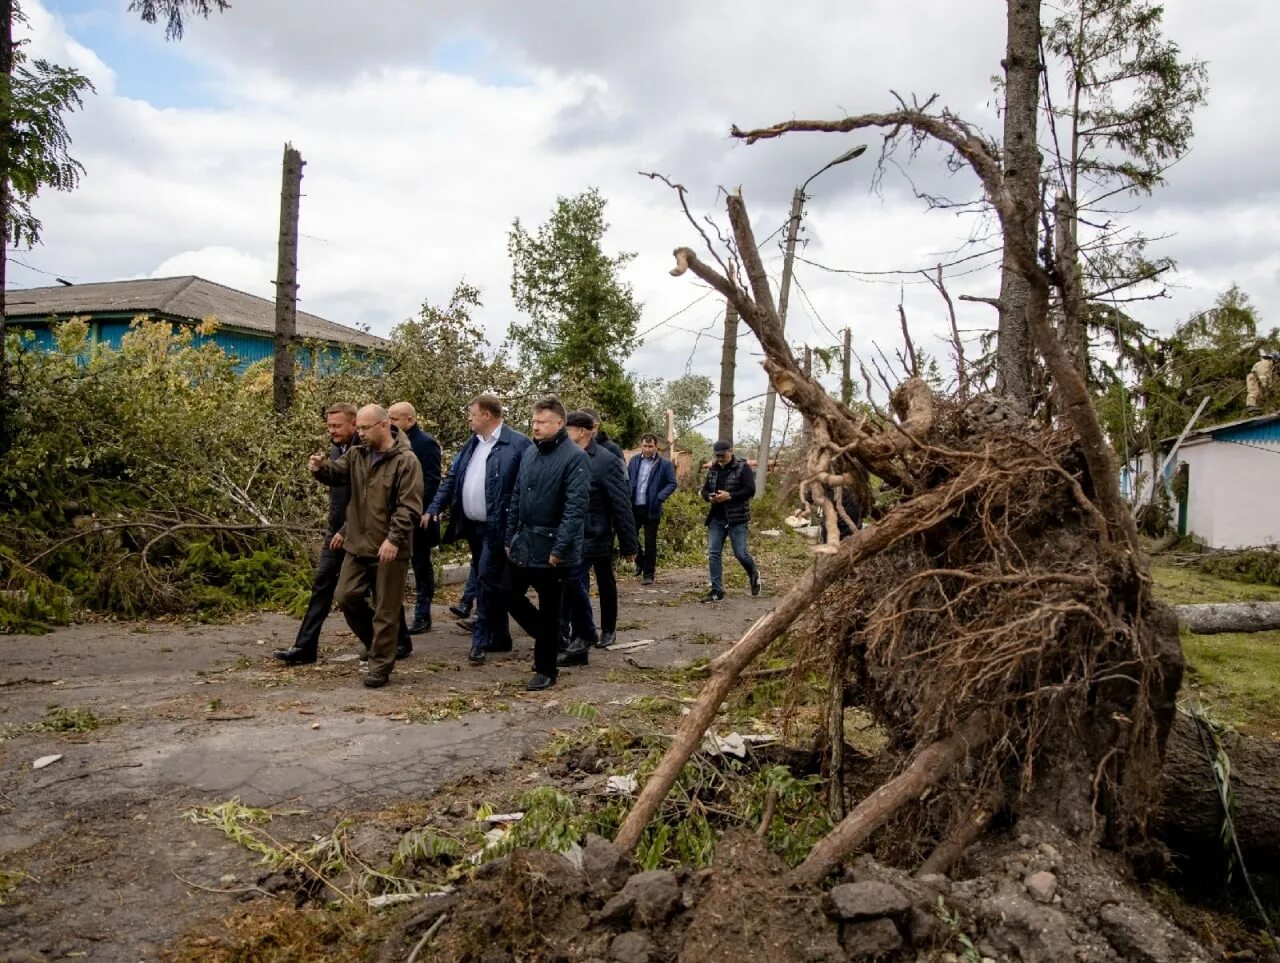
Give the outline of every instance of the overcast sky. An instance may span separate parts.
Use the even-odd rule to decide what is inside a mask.
[[[669,190],[636,174],[657,170],[688,186],[695,211],[724,217],[716,190],[741,186],[761,238],[782,225],[794,186],[855,143],[871,143],[867,156],[826,172],[810,186],[802,256],[819,264],[862,272],[912,271],[982,250],[991,225],[969,214],[922,210],[911,184],[963,199],[977,194],[971,174],[947,174],[940,154],[928,152],[903,172],[892,168],[873,190],[876,135],[797,135],[748,147],[728,139],[729,127],[891,109],[892,91],[929,96],[990,131],[998,130],[991,81],[1003,52],[1003,3],[870,0],[615,3],[581,0],[516,3],[493,0],[239,0],[223,15],[189,23],[185,40],[173,44],[126,12],[127,0],[22,0],[30,21],[31,54],[80,68],[98,88],[69,126],[86,175],[77,192],[40,198],[45,244],[10,263],[11,287],[193,274],[272,298],[282,145],[290,140],[307,160],[301,218],[300,307],[383,335],[427,300],[440,304],[463,277],[484,289],[483,324],[496,345],[512,317],[506,239],[513,217],[531,227],[546,219],[557,198],[597,186],[609,201],[606,248],[639,254],[627,269],[649,332],[629,365],[641,376],[675,377],[688,369],[718,379],[721,307],[688,278],[670,278],[671,248],[698,241]],[[1132,307],[1139,319],[1161,330],[1207,306],[1234,281],[1252,297],[1267,323],[1280,323],[1280,193],[1275,182],[1280,138],[1266,66],[1280,49],[1280,7],[1251,0],[1170,0],[1165,34],[1209,66],[1209,103],[1197,116],[1193,153],[1168,173],[1168,186],[1140,203],[1129,219],[1163,239],[1152,248],[1179,261],[1168,299]],[[834,273],[800,262],[788,327],[795,340],[826,346],[848,325],[860,355],[898,346],[896,305],[902,296],[919,344],[944,354],[942,303],[918,275]],[[988,256],[949,270],[951,294],[995,294]],[[739,397],[763,391],[764,378],[754,358],[739,359]],[[961,304],[961,327],[974,331],[993,324],[991,308]],[[770,269],[779,270],[778,237],[766,245]]]

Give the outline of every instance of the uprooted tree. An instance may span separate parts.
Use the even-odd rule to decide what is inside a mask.
[[[908,377],[890,399],[896,417],[872,418],[839,403],[803,372],[787,345],[742,196],[730,193],[726,203],[732,239],[724,253],[703,233],[710,258],[679,247],[673,274],[691,272],[730,301],[764,347],[764,365],[777,391],[803,413],[814,431],[804,484],[833,534],[803,578],[727,652],[712,663],[709,681],[616,836],[620,848],[632,848],[746,667],[802,619],[804,645],[823,649],[833,675],[830,746],[843,745],[839,719],[849,682],[905,756],[899,773],[852,808],[790,876],[796,884],[816,883],[890,820],[912,830],[930,871],[944,871],[999,809],[1042,814],[1072,831],[1120,845],[1140,845],[1158,799],[1160,768],[1184,665],[1172,611],[1153,598],[1146,564],[1076,352],[1083,311],[1070,232],[1053,230],[1072,215],[1068,203],[1043,207],[1034,179],[1009,179],[998,147],[951,112],[902,103],[896,111],[825,121],[795,121],[733,134],[749,143],[798,131],[848,132],[872,127],[887,131],[882,152],[939,141],[976,175],[1003,228],[1007,264],[1025,282],[1025,324],[1043,366],[1057,420],[1048,426],[1028,419],[1014,406],[990,395],[962,403],[935,396],[923,380]],[[866,501],[872,474],[901,494],[874,525],[836,542],[837,506],[846,487]],[[1029,218],[1064,243],[1044,243],[1023,229]]]

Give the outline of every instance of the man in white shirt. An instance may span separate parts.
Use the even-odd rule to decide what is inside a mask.
[[[503,424],[501,403],[496,396],[485,394],[473,399],[468,410],[468,425],[474,433],[460,451],[427,510],[427,516],[450,515],[442,540],[447,543],[466,537],[477,565],[476,608],[469,659],[477,663],[485,661],[486,653],[512,650],[507,605],[501,586],[506,560],[504,540],[508,509],[521,457],[531,443],[528,437]]]

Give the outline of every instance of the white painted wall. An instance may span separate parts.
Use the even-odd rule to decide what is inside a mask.
[[[1189,465],[1187,533],[1213,548],[1239,548],[1280,543],[1280,445],[1269,443],[1246,445],[1203,438],[1185,442],[1176,459]]]

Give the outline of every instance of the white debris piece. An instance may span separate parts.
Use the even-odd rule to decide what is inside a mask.
[[[32,765],[33,770],[40,770],[62,759],[63,754],[55,754],[40,757],[35,760]]]
[[[610,646],[606,651],[613,652],[617,652],[646,647],[654,643],[655,639],[644,639]]]
[[[701,749],[709,755],[730,755],[740,758],[745,758],[747,747],[752,746],[766,745],[777,741],[778,737],[771,735],[743,735],[734,731],[723,737],[718,736],[709,731],[703,740]]]
[[[505,824],[509,824],[521,821],[524,818],[525,812],[514,812],[516,813],[497,814],[493,814],[487,817],[484,822],[501,825]]]
[[[635,773],[623,775],[612,775],[608,777],[605,789],[606,794],[633,795],[638,789],[638,780]]]
[[[766,529],[760,531],[758,534],[762,536],[773,537],[779,537],[782,535],[782,531],[778,529]]]

